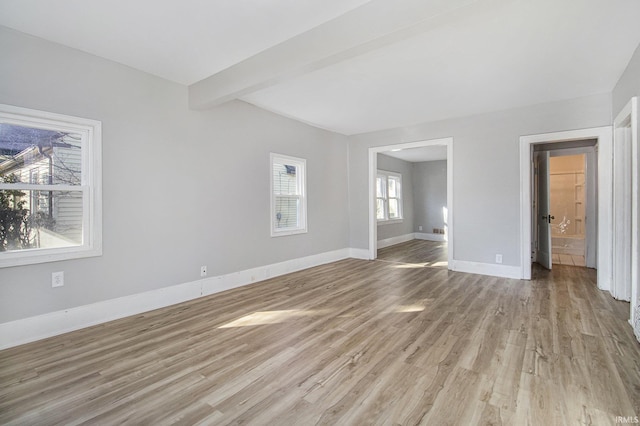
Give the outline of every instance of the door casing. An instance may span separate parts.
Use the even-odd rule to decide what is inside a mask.
[[[610,291],[611,285],[612,258],[611,254],[612,242],[612,197],[611,193],[612,177],[612,125],[594,128],[530,135],[520,137],[520,199],[521,268],[521,279],[531,280],[531,251],[532,205],[531,201],[532,187],[531,165],[534,146],[538,144],[549,144],[572,141],[596,139],[598,146],[598,206],[597,210],[598,230],[598,256],[597,260],[598,278],[598,288]]]
[[[369,238],[368,257],[371,261],[377,258],[377,222],[375,214],[375,205],[376,201],[375,190],[375,185],[377,173],[377,154],[387,151],[403,149],[407,149],[432,146],[446,146],[447,152],[447,226],[448,242],[447,246],[448,262],[448,268],[452,268],[454,257],[454,237],[455,227],[453,221],[453,169],[454,165],[453,158],[453,137],[444,138],[405,143],[373,147],[369,148],[368,152],[369,158],[369,183],[368,187],[369,191],[369,218],[368,222],[369,226]]]

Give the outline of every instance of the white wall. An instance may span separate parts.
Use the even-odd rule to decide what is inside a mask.
[[[387,156],[383,154],[377,154],[377,166],[378,170],[384,170],[402,174],[403,215],[403,221],[399,223],[378,224],[377,229],[377,237],[378,241],[395,237],[402,236],[413,233],[414,213],[413,187],[412,168],[412,163],[399,159]]]
[[[418,125],[352,136],[349,143],[349,153],[350,245],[355,248],[368,248],[367,214],[368,148],[378,146],[449,137],[453,137],[454,163],[453,189],[454,193],[453,207],[455,260],[485,263],[494,263],[496,253],[502,253],[504,265],[520,266],[519,207],[520,203],[519,180],[519,136],[524,135],[611,125],[611,94],[601,94],[573,100],[532,106],[524,108]]]
[[[190,111],[187,106],[187,88],[106,60],[6,29],[0,28],[0,103],[101,120],[103,127],[103,254],[95,258],[0,269],[0,323],[197,280],[200,265],[208,265],[208,275],[214,276],[348,247],[347,138],[281,117],[241,102],[233,102],[209,111]],[[307,159],[309,233],[271,239],[269,223],[269,151]],[[55,271],[65,271],[65,287],[51,289],[51,274]]]
[[[199,265],[209,265],[209,275],[218,275],[346,247],[365,249],[368,243],[368,147],[447,137],[454,137],[454,214],[456,259],[493,264],[494,253],[503,253],[504,265],[520,266],[518,138],[522,135],[609,125],[612,120],[612,97],[610,93],[558,102],[353,136],[348,138],[292,121],[241,102],[233,102],[213,110],[193,112],[187,108],[187,88],[96,57],[0,27],[0,103],[101,120],[103,124],[104,255],[96,258],[0,269],[0,323],[199,279]],[[269,237],[269,151],[307,158],[309,194],[309,233],[273,239]],[[632,94],[640,94],[640,55],[637,51],[613,93],[613,112],[618,112]],[[65,270],[65,287],[51,289],[51,272]],[[229,203],[240,207],[227,211]]]
[[[443,207],[447,206],[447,160],[413,163],[414,199],[414,232],[433,233],[433,228],[437,228],[444,229],[444,224]],[[418,230],[419,225],[423,227],[422,231]]]
[[[640,44],[636,49],[623,74],[618,81],[612,92],[613,116],[614,118],[621,111],[633,96],[640,96]]]

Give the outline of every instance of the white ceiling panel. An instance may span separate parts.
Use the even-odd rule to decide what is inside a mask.
[[[110,0],[0,0],[0,25],[8,27],[112,60],[182,84],[192,84],[279,43],[332,19],[368,1],[363,0]]]
[[[219,93],[220,103],[236,97],[266,109],[313,125],[348,135],[610,92],[619,78],[640,41],[640,1],[636,0],[303,0],[108,0],[0,0],[0,24],[20,31],[94,54],[191,87],[190,102],[201,95],[192,105],[207,109],[217,103],[208,93]]]
[[[345,134],[353,134],[499,110],[602,93],[611,91],[640,40],[640,2],[628,0],[609,2],[594,1],[558,1],[545,0],[532,2],[505,2],[501,8],[457,19],[455,15],[445,24],[411,38],[298,77],[244,96],[244,100],[275,112]]]

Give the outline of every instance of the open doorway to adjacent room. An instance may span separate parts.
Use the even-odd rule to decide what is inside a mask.
[[[442,139],[371,148],[369,152],[370,190],[369,247],[370,259],[376,259],[407,264],[417,267],[435,267],[448,268],[453,255],[452,196],[452,138]]]
[[[552,265],[565,265],[596,268],[597,228],[597,170],[596,151],[597,139],[547,144],[539,144],[534,147],[533,161],[532,222],[532,260],[547,269],[551,269]]]

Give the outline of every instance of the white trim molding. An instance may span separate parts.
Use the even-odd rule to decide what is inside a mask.
[[[130,316],[169,306],[286,274],[352,257],[363,259],[362,255],[367,251],[345,248],[237,272],[175,285],[159,289],[94,303],[0,324],[0,350],[8,348]]]
[[[307,200],[306,159],[274,153],[270,153],[270,209],[271,237],[276,237],[307,233]],[[281,228],[278,227],[281,213],[277,211],[277,202],[278,198],[292,198],[297,201],[295,210],[296,210],[297,225]],[[286,175],[292,174],[295,178],[294,180],[296,184],[294,193],[281,194],[275,192],[276,185],[274,181],[274,167],[277,163],[287,168]]]
[[[380,240],[377,241],[377,248],[380,249],[403,243],[409,241],[416,239],[420,240],[424,240],[438,242],[443,242],[447,241],[447,236],[443,234],[437,234],[417,232],[415,233],[411,233]]]
[[[309,268],[349,258],[369,260],[369,249],[345,248],[218,276],[184,283],[150,291],[94,303],[0,324],[0,350],[32,342],[115,320],[188,301]],[[520,279],[520,267],[516,266],[486,264],[466,261],[449,261],[449,269],[459,272]],[[413,233],[402,237],[414,237]]]
[[[597,251],[598,287],[603,290],[610,290],[611,276],[612,224],[612,197],[611,193],[612,171],[612,126],[605,126],[595,128],[531,135],[520,137],[520,215],[521,255],[520,278],[527,280],[531,279],[531,265],[532,189],[531,166],[533,147],[537,144],[541,144],[596,139],[598,140],[598,247]]]
[[[79,193],[81,201],[81,229],[79,241],[56,247],[37,247],[19,250],[8,250],[0,253],[0,268],[98,256],[102,256],[102,125],[100,121],[3,104],[0,104],[0,123],[36,129],[50,130],[78,136],[80,143],[80,175],[79,184],[57,183],[52,181],[55,174],[51,171],[47,172],[50,178],[48,183],[30,184],[26,182],[0,182],[0,190],[42,190],[50,193],[62,191]],[[53,166],[50,158],[49,167]],[[35,163],[28,168],[36,167]],[[77,170],[73,174],[78,177]]]
[[[415,239],[432,241],[441,242],[447,241],[447,236],[444,234],[440,234],[426,233],[416,232],[418,233],[414,233],[414,235]]]
[[[375,212],[376,202],[376,192],[375,188],[377,173],[377,154],[393,150],[399,150],[432,146],[446,146],[447,152],[447,222],[445,225],[447,229],[448,245],[448,264],[451,265],[453,261],[455,252],[454,247],[454,236],[455,228],[453,222],[453,175],[454,171],[453,146],[453,137],[448,137],[444,138],[374,147],[370,147],[368,151],[369,176],[368,181],[369,200],[368,207],[369,238],[368,245],[368,258],[372,260],[376,259],[377,255],[377,227],[378,223]]]
[[[415,239],[414,234],[413,233],[392,237],[377,241],[377,245],[378,249],[386,248],[387,247],[406,242]]]
[[[612,273],[613,278],[612,287],[612,292],[615,298],[619,289],[627,283],[616,283],[616,278],[625,274],[616,274],[616,265],[620,263],[615,258],[616,252],[619,247],[617,239],[623,239],[628,248],[628,261],[630,265],[623,265],[630,268],[630,280],[631,286],[629,290],[630,308],[630,321],[636,336],[640,341],[640,323],[639,268],[638,264],[640,255],[639,250],[640,228],[638,208],[638,202],[640,194],[640,181],[638,171],[639,164],[638,137],[638,97],[634,95],[614,119],[614,173],[618,172],[619,167],[616,166],[616,154],[621,144],[626,143],[630,158],[623,158],[620,165],[631,169],[627,188],[631,193],[631,199],[617,201],[615,196],[620,195],[616,191],[621,185],[616,183],[616,176],[614,176],[614,188],[613,192],[614,202],[614,229],[621,229],[615,224],[622,214],[630,214],[629,222],[627,226],[627,232],[616,232],[613,237],[614,267]],[[618,198],[626,198],[628,193],[627,193]],[[623,210],[623,202],[625,211],[615,211],[615,209]]]
[[[521,270],[520,266],[516,266],[493,264],[465,261],[454,260],[453,262],[449,263],[449,269],[458,272],[460,272],[492,276],[515,279],[521,279]]]
[[[349,257],[351,258],[363,260],[370,260],[369,255],[369,250],[367,249],[353,248],[349,248]]]

